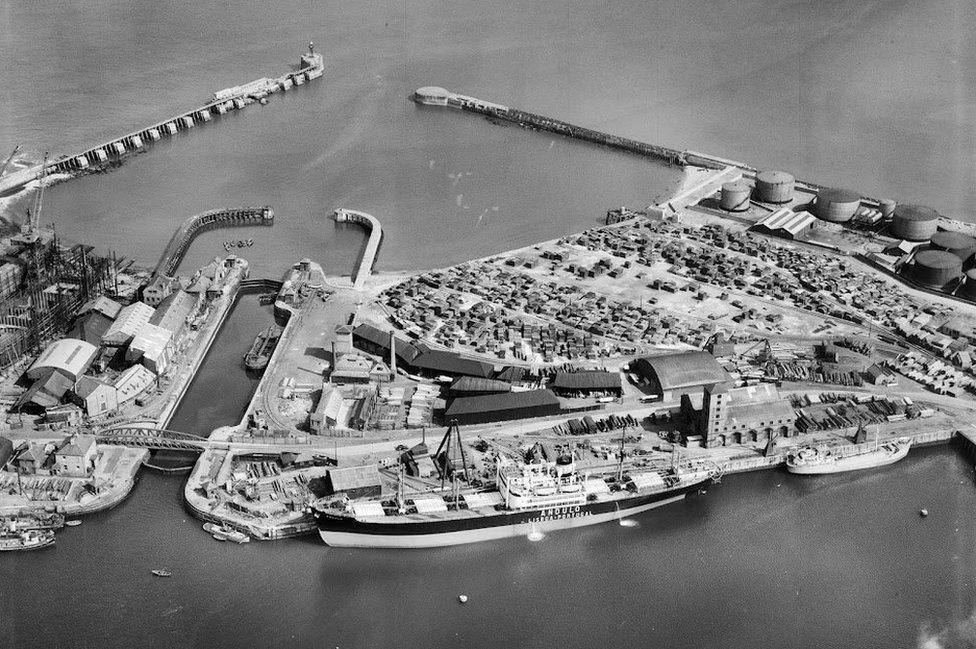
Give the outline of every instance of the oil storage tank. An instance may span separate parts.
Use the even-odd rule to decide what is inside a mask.
[[[940,250],[952,253],[959,257],[964,263],[976,252],[976,239],[963,233],[952,231],[940,231],[931,236],[931,249]]]
[[[941,288],[962,274],[962,262],[958,256],[949,252],[938,250],[922,250],[915,255],[913,262],[905,267],[909,278],[922,285],[932,288]]]
[[[741,180],[722,184],[720,204],[723,210],[735,212],[744,211],[750,207],[751,188],[749,184]]]
[[[907,205],[896,205],[890,231],[893,236],[910,241],[927,241],[936,233],[939,219],[939,214],[933,209],[919,205],[905,204]]]
[[[793,198],[795,178],[788,173],[780,171],[762,171],[757,174],[756,181],[756,192],[757,200],[768,203],[774,203],[778,204],[790,202]]]
[[[818,218],[825,221],[839,223],[851,221],[860,205],[860,194],[851,190],[836,188],[824,188],[819,191],[816,198],[815,213]]]
[[[958,294],[961,297],[968,300],[976,302],[976,269],[971,269],[965,272],[965,282]]]

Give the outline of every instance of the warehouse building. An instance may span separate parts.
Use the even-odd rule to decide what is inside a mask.
[[[574,397],[599,396],[609,396],[620,397],[622,393],[622,383],[620,374],[616,372],[610,372],[602,370],[585,370],[581,371],[571,372],[560,371],[556,373],[548,387],[559,396]]]
[[[72,383],[78,380],[90,366],[98,354],[98,349],[93,345],[85,341],[71,338],[65,338],[50,344],[27,371],[26,376],[31,379],[37,379],[49,369],[55,370],[67,377]]]
[[[468,376],[461,376],[453,381],[447,390],[448,397],[452,398],[504,393],[511,391],[511,384],[502,380],[481,378]]]
[[[126,361],[131,364],[138,362],[157,375],[164,374],[173,356],[173,349],[172,334],[169,330],[147,323],[140,327],[133,337],[126,352]]]
[[[381,496],[382,492],[382,481],[376,464],[365,466],[356,466],[341,468],[334,468],[329,470],[326,477],[326,494],[344,493],[351,499]]]
[[[422,343],[411,343],[395,337],[395,355],[399,366],[411,373],[429,376],[438,376],[443,375],[451,377],[467,376],[489,378],[493,375],[494,366],[477,360],[465,358],[454,352],[430,348]],[[353,329],[353,342],[354,346],[368,353],[389,358],[391,333],[383,331],[369,324],[362,324]]]
[[[181,289],[164,298],[159,304],[149,320],[149,324],[157,326],[172,332],[174,343],[182,338],[188,319],[195,309],[197,298]]]
[[[775,386],[767,383],[731,389],[726,382],[704,387],[701,411],[693,409],[688,398],[682,399],[682,409],[695,423],[696,432],[703,436],[706,448],[754,442],[766,442],[776,435],[787,437],[792,434],[795,421],[795,413],[789,403],[781,397]]]
[[[445,412],[445,420],[449,422],[456,420],[458,424],[464,425],[550,416],[559,414],[561,410],[561,402],[551,391],[543,389],[527,391],[457,398],[450,403]]]
[[[117,317],[108,330],[102,340],[103,345],[111,347],[122,347],[128,344],[140,329],[147,324],[154,313],[154,308],[142,302],[136,302],[121,309]]]
[[[632,363],[631,368],[649,388],[652,394],[661,396],[664,401],[671,400],[681,393],[696,392],[705,387],[729,381],[729,376],[712,355],[704,351],[690,351],[656,356],[642,357]]]

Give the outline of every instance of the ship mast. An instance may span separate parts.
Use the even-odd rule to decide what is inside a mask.
[[[404,471],[403,464],[399,462],[397,473],[397,484],[396,501],[397,509],[399,514],[404,514],[406,511],[404,493]]]

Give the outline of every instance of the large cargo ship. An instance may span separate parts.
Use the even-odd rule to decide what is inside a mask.
[[[500,455],[496,462],[496,480],[493,488],[477,490],[454,490],[450,493],[426,493],[407,500],[399,488],[395,499],[380,498],[353,500],[341,497],[319,501],[312,508],[321,537],[327,545],[341,547],[392,548],[422,548],[455,545],[509,537],[530,536],[555,530],[592,525],[616,520],[674,502],[705,485],[717,475],[715,469],[703,464],[675,465],[658,471],[650,470],[619,475],[596,477],[580,474],[573,459],[567,463],[554,462],[522,463]]]
[[[805,446],[791,452],[787,457],[786,465],[789,472],[797,474],[813,475],[844,472],[878,467],[888,465],[903,459],[907,454],[911,446],[912,440],[904,437],[882,443],[878,442],[831,447],[821,446]]]

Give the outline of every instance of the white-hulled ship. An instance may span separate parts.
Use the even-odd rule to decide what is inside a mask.
[[[650,470],[612,476],[595,477],[578,474],[574,460],[563,462],[522,463],[500,456],[496,461],[495,488],[455,490],[450,493],[427,493],[406,499],[399,488],[396,498],[351,500],[342,497],[322,500],[311,506],[321,537],[330,547],[421,548],[454,545],[534,534],[613,521],[676,501],[705,485],[717,475],[716,470],[700,463],[677,465],[658,471]]]
[[[796,449],[787,456],[786,467],[790,473],[812,475],[844,472],[878,467],[888,465],[903,459],[908,453],[912,442],[910,438],[903,437],[882,443],[878,442],[829,447],[825,446],[807,446]]]

